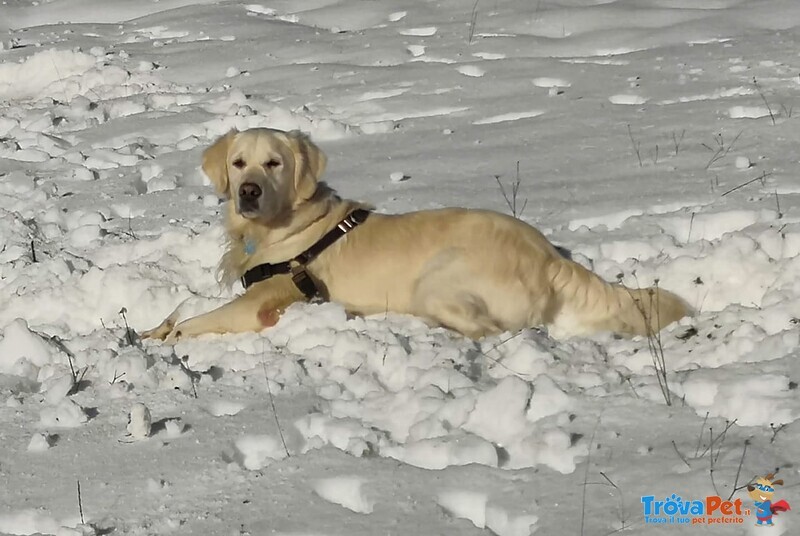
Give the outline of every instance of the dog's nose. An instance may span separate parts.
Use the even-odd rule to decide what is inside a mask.
[[[257,184],[251,183],[243,183],[239,189],[239,195],[241,199],[256,199],[262,195],[262,190]]]

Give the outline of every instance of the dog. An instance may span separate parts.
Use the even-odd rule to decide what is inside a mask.
[[[419,316],[433,326],[446,327],[472,339],[544,325],[555,339],[610,331],[625,336],[649,336],[690,313],[683,299],[659,287],[635,289],[607,282],[579,264],[565,257],[537,230],[519,219],[487,210],[448,208],[393,215],[374,213],[366,204],[340,198],[321,178],[328,158],[303,132],[258,128],[227,133],[205,150],[201,167],[221,196],[227,199],[226,215],[227,247],[220,264],[220,280],[229,285],[244,276],[245,293],[213,311],[179,322],[180,308],[142,337],[170,341],[202,335],[259,331],[276,323],[287,306],[316,296],[342,304],[349,314],[364,315],[392,312]]]

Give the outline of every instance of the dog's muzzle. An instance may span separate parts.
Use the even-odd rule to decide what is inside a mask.
[[[255,212],[259,210],[260,200],[263,194],[262,188],[257,184],[249,182],[244,182],[239,188],[238,197],[239,195],[239,208],[240,212]]]

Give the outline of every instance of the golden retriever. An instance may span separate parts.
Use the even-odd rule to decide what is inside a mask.
[[[371,213],[362,223],[330,245],[305,266],[294,265],[294,274],[303,269],[324,299],[341,303],[349,313],[367,315],[388,311],[416,315],[432,325],[447,327],[473,339],[508,331],[544,325],[557,338],[607,331],[627,335],[650,335],[689,313],[682,299],[660,288],[634,289],[607,282],[580,265],[562,256],[539,231],[516,218],[485,210],[452,208],[393,215]],[[226,221],[228,246],[220,265],[221,280],[230,285],[253,267],[266,263],[284,263],[307,250],[355,210],[367,208],[361,203],[342,199],[320,179],[326,166],[326,156],[305,134],[260,128],[227,133],[203,153],[203,169],[221,195],[228,199]],[[275,324],[286,306],[306,298],[287,273],[252,284],[243,295],[212,311],[178,323],[180,309],[142,336],[170,341],[204,334],[257,331]]]

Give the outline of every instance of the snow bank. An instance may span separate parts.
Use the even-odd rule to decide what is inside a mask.
[[[4,100],[37,98],[45,96],[68,100],[81,92],[81,77],[94,68],[98,61],[96,57],[80,52],[52,49],[36,53],[20,63],[0,63],[0,99]]]

